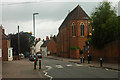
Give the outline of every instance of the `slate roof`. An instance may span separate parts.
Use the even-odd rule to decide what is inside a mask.
[[[44,43],[40,46],[42,47],[46,47],[48,43],[50,40],[48,40],[44,41]]]
[[[90,18],[82,8],[78,5],[78,6],[69,13],[59,28],[59,29],[64,26],[66,26],[67,23],[71,20],[80,20],[85,18],[86,16],[89,20]]]

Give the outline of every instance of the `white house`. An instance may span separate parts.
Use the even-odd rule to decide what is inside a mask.
[[[41,45],[43,44],[43,41],[41,40],[37,42],[35,46],[35,50],[36,54],[38,51],[39,53],[41,49]]]
[[[47,43],[51,40],[45,40],[47,41],[43,41],[45,42],[41,45],[42,53],[43,56],[47,56],[47,55],[49,51],[47,49]]]

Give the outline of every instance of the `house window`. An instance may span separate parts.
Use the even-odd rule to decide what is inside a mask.
[[[75,23],[72,23],[72,36],[76,36],[76,30]]]
[[[81,23],[80,27],[81,25],[81,36],[84,36],[84,23]]]

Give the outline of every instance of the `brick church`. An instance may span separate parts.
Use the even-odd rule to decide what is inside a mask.
[[[90,18],[82,8],[79,5],[70,12],[69,13],[63,22],[60,26],[59,28],[59,32],[57,36],[57,55],[63,57],[76,58],[80,58],[81,55],[80,54],[79,55],[80,51],[76,49],[77,50],[73,50],[70,48],[74,47],[78,47],[82,49],[83,49],[83,46],[85,46],[85,41],[87,40],[87,36],[91,30],[92,28],[93,27],[89,26],[90,21],[89,20]]]

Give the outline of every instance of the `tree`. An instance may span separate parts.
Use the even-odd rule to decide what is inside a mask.
[[[30,52],[30,48],[33,44],[35,38],[33,37],[31,33],[25,32],[20,32],[20,53],[23,53],[25,56],[27,52]],[[13,51],[16,53],[13,55],[18,55],[18,33],[14,34],[9,34],[8,36],[11,41],[11,47],[13,47]]]
[[[97,7],[93,13],[91,15],[91,25],[94,29],[94,31],[92,31],[92,35],[93,34],[91,38],[91,42],[90,43],[95,47],[100,49],[104,47],[105,44],[113,41],[117,40],[118,34],[117,35],[118,29],[118,19],[116,13],[116,9],[111,7],[111,3],[109,2],[101,2],[99,6],[100,7]]]

